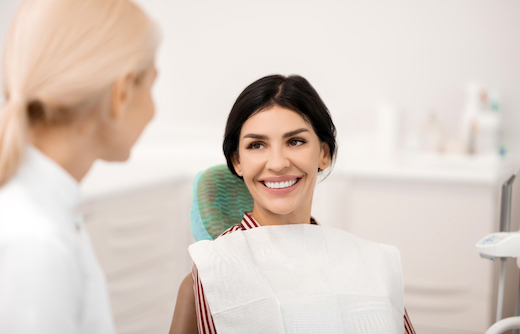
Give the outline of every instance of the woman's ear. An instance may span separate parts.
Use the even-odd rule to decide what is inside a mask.
[[[319,168],[323,170],[329,167],[331,163],[331,157],[329,144],[325,142],[322,142],[321,145],[320,160],[320,164]]]
[[[231,161],[235,170],[235,171],[240,177],[244,176],[242,174],[242,170],[239,157],[238,152],[236,152],[232,154]]]
[[[114,82],[112,86],[111,103],[111,107],[110,118],[117,121],[122,118],[127,108],[129,101],[130,95],[132,91],[132,84],[134,80],[134,75],[130,73],[124,77],[119,79]]]

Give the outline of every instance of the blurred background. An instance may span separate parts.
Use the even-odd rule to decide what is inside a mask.
[[[301,74],[314,86],[330,110],[338,131],[339,152],[334,174],[318,185],[313,213],[322,224],[342,228],[366,238],[396,245],[401,250],[405,280],[405,304],[418,333],[480,334],[495,320],[497,268],[491,261],[480,259],[473,245],[485,235],[498,230],[500,185],[520,164],[520,41],[520,2],[515,0],[397,1],[318,1],[144,0],[138,1],[162,26],[164,38],[157,60],[159,75],[154,91],[157,114],[137,145],[129,162],[118,164],[97,163],[83,182],[84,202],[82,209],[100,260],[108,277],[119,333],[163,333],[168,331],[178,286],[192,265],[185,248],[193,241],[188,229],[192,179],[199,170],[224,162],[221,145],[226,118],[237,96],[247,85],[266,74]],[[3,46],[9,22],[19,0],[0,1],[0,41]],[[512,315],[518,283],[518,269],[514,263],[508,268],[509,298],[505,315]],[[513,196],[513,228],[518,228],[520,201]]]

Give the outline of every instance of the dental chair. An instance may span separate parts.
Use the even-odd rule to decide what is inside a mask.
[[[227,229],[232,226],[241,223],[244,213],[253,211],[254,202],[252,197],[243,180],[237,177],[229,171],[227,165],[222,164],[210,168],[197,174],[193,183],[193,198],[191,206],[190,218],[191,224],[191,231],[196,241],[205,240],[214,240]]]
[[[210,168],[197,174],[194,181],[190,218],[191,222],[191,231],[196,241],[203,240],[213,240],[230,227],[241,222],[245,212],[251,212],[253,208],[253,199],[243,180],[240,179],[231,173],[226,165],[222,164]]]
[[[500,259],[501,263],[501,269],[499,282],[496,323],[487,330],[485,334],[499,334],[509,330],[514,330],[512,334],[518,334],[520,327],[520,284],[518,292],[516,308],[514,317],[502,319],[502,312],[504,295],[506,259],[510,257],[517,258],[517,264],[520,269],[520,231],[510,232],[511,207],[512,193],[512,186],[517,174],[520,170],[520,167],[511,177],[506,180],[502,186],[500,222],[500,232],[490,234],[485,237],[476,244],[476,250],[480,253],[481,257],[493,260]]]

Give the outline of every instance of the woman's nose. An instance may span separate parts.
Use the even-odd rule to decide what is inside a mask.
[[[280,172],[289,167],[290,165],[290,161],[284,149],[277,148],[271,150],[267,164],[268,169],[269,169],[275,172]]]

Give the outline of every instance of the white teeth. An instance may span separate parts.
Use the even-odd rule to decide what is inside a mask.
[[[268,188],[273,189],[278,189],[285,188],[289,187],[293,185],[298,181],[296,180],[290,180],[292,181],[278,182],[264,182],[264,183]]]

